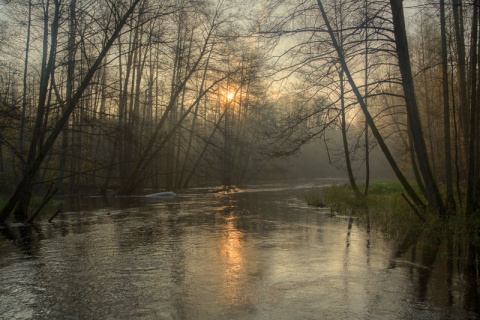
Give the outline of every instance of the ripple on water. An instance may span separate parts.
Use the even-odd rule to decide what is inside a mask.
[[[406,255],[394,258],[392,244],[350,220],[326,217],[325,211],[303,205],[303,188],[293,192],[273,186],[262,190],[240,190],[234,193],[179,196],[167,202],[144,201],[123,209],[112,207],[92,212],[72,212],[58,216],[53,223],[39,223],[36,230],[31,230],[27,241],[0,240],[0,318],[13,319],[300,319],[467,319],[471,314],[462,307],[468,285],[461,275],[454,275],[451,287],[446,286],[445,269],[435,264],[428,269],[433,271],[426,287],[421,288],[421,272],[425,266]],[[449,289],[455,302],[449,305],[445,303]],[[17,235],[19,226],[13,226]]]

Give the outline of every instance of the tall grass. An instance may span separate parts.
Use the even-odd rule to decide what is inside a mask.
[[[440,243],[448,237],[452,242],[463,246],[467,244],[480,247],[480,212],[468,217],[460,211],[456,214],[444,219],[434,212],[421,212],[425,217],[426,223],[419,219],[410,206],[402,196],[403,190],[402,186],[397,181],[379,180],[371,184],[367,198],[363,199],[356,198],[349,185],[334,185],[325,187],[322,191],[322,196],[326,204],[334,214],[340,214],[351,213],[356,216],[359,223],[367,224],[373,230],[382,233],[386,238],[402,241],[409,237],[415,237],[418,245],[425,247]],[[362,191],[363,186],[358,186]]]
[[[353,192],[348,184],[327,186],[322,191],[322,195],[326,205],[330,208],[331,213],[343,215],[348,213],[357,216],[360,223],[365,223],[379,231],[389,238],[393,238],[400,237],[404,234],[411,233],[413,229],[421,228],[422,224],[418,217],[414,214],[411,208],[402,196],[403,188],[397,181],[379,180],[371,184],[369,188],[368,198],[358,199]],[[360,191],[365,186],[359,185]]]
[[[311,192],[310,192],[305,195],[305,199],[308,205],[310,205],[318,207],[326,207],[326,205],[324,197],[320,189],[316,189]]]

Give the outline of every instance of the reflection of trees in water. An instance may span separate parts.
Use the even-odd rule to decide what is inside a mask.
[[[476,312],[478,315],[480,312],[480,302],[479,291],[478,293],[480,283],[479,282],[479,251],[478,247],[469,244],[468,247],[467,260],[465,266],[465,279],[467,283],[464,301],[464,308]]]
[[[8,225],[4,225],[0,230],[1,234],[14,245],[19,248],[22,253],[27,257],[33,257],[37,256],[39,248],[39,240],[44,238],[43,231],[35,225],[27,225],[14,228],[10,228]]]
[[[38,286],[33,285],[42,274],[44,265],[39,258],[39,242],[43,235],[39,229],[28,225],[12,227],[5,225],[0,228],[0,234],[12,245],[11,248],[3,247],[1,254],[2,258],[10,256],[10,253],[18,253],[18,257],[21,262],[21,268],[10,268],[10,259],[1,260],[0,287],[2,288],[0,305],[3,305],[1,319],[16,318],[20,316],[35,318],[35,311],[34,306],[38,292],[37,290]],[[4,240],[0,236],[0,241]]]
[[[395,268],[402,264],[407,266],[412,281],[417,283],[416,294],[419,300],[425,302],[429,300],[444,302],[450,307],[460,307],[478,314],[480,310],[478,269],[478,247],[473,246],[466,235],[455,238],[452,234],[445,231],[445,237],[433,236],[423,229],[422,233],[413,231],[405,236],[404,240],[400,242],[390,262],[389,268]]]

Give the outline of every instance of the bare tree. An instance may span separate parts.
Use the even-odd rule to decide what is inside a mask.
[[[422,201],[418,196],[398,166],[396,162],[378,129],[369,111],[366,107],[362,96],[350,72],[342,51],[338,43],[333,30],[331,26],[325,10],[321,1],[317,0],[317,3],[326,26],[328,34],[329,34],[334,48],[337,53],[340,62],[352,89],[358,101],[372,132],[376,139],[386,158],[400,182],[409,196],[417,207],[424,208],[424,205]]]
[[[44,112],[44,108],[47,95],[47,84],[54,65],[54,61],[56,44],[56,33],[58,29],[58,23],[60,11],[60,4],[59,0],[55,0],[55,11],[52,26],[52,37],[48,62],[42,72],[43,75],[40,90],[37,123],[35,127],[25,172],[21,180],[16,187],[13,194],[0,213],[0,222],[4,222],[15,210],[16,219],[24,222],[27,218],[27,211],[29,204],[35,177],[43,161],[54,144],[58,136],[62,131],[83,95],[95,73],[126,23],[129,17],[133,14],[136,7],[141,0],[135,0],[127,7],[125,12],[120,18],[106,43],[91,66],[73,95],[72,98],[65,102],[66,106],[62,114],[49,135],[43,143],[40,143],[39,134],[45,116]]]

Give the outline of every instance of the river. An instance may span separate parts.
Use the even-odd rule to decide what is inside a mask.
[[[208,193],[192,190],[168,200],[137,198],[117,199],[108,204],[97,204],[98,199],[82,199],[84,203],[95,203],[96,210],[80,205],[77,210],[60,213],[50,224],[43,218],[32,227],[13,225],[1,229],[0,242],[0,319],[475,319],[479,318],[478,278],[469,274],[438,250],[433,259],[418,259],[429,255],[412,249],[398,255],[398,244],[349,217],[329,215],[330,210],[310,207],[305,204],[305,194],[312,188],[330,181],[320,180],[314,183],[290,185],[282,184],[246,188],[227,193]]]

